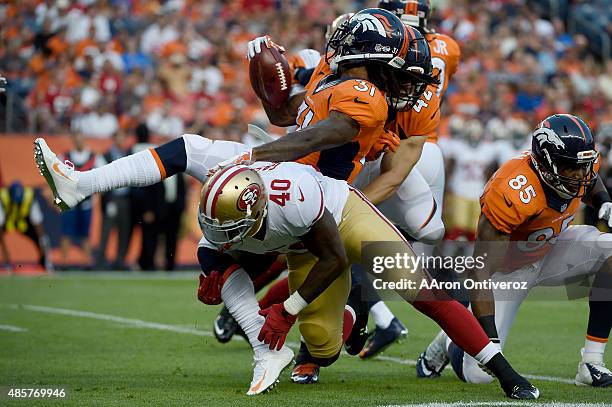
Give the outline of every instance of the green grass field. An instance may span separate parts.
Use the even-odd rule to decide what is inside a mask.
[[[448,369],[440,380],[416,380],[413,361],[437,331],[433,323],[403,303],[394,303],[390,306],[410,328],[407,340],[388,349],[380,359],[369,361],[343,355],[338,362],[322,371],[320,384],[305,386],[291,384],[285,371],[277,388],[269,394],[253,397],[245,395],[252,373],[250,349],[244,341],[236,340],[224,345],[217,343],[211,333],[213,319],[220,308],[203,306],[195,298],[196,279],[155,274],[148,278],[130,274],[117,276],[77,274],[35,277],[0,277],[0,387],[65,387],[70,395],[67,400],[0,400],[0,405],[68,405],[217,406],[221,405],[288,406],[349,405],[353,406],[396,405],[441,402],[507,405],[525,405],[531,403],[514,403],[505,398],[498,385],[470,385],[460,382]],[[505,351],[507,356],[522,373],[548,377],[533,380],[543,393],[538,403],[591,403],[612,404],[612,390],[577,387],[569,382],[574,376],[584,335],[588,306],[586,302],[527,301],[518,316]],[[298,342],[298,332],[294,329],[289,340]]]

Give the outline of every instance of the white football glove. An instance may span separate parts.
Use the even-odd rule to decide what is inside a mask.
[[[248,47],[247,58],[250,60],[257,54],[261,52],[262,48],[262,43],[268,48],[272,47],[276,48],[279,52],[284,53],[285,51],[284,47],[281,46],[274,43],[269,35],[264,35],[266,36],[261,36],[254,39],[248,42]]]
[[[251,163],[252,148],[240,154],[220,162],[215,166],[208,171],[207,177],[214,175],[218,171],[224,168],[229,166],[242,164],[247,165]]]
[[[609,227],[612,228],[612,202],[606,202],[604,203],[603,203],[599,211],[598,215],[599,219],[601,219],[605,221],[607,221]]]
[[[6,78],[1,75],[0,76],[0,93],[2,93],[6,91],[7,82]]]

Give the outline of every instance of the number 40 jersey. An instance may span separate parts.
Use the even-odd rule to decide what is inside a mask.
[[[267,162],[257,162],[249,166],[258,172],[264,183],[268,201],[266,218],[264,222],[265,233],[258,238],[248,237],[241,242],[223,247],[227,251],[241,251],[258,254],[273,254],[305,251],[300,240],[323,215],[326,208],[334,218],[337,224],[340,223],[349,192],[348,184],[344,181],[326,177],[310,166],[292,162],[273,163]],[[199,245],[215,249],[218,248],[202,238]]]

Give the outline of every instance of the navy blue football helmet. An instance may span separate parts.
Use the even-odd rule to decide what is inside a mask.
[[[532,162],[542,181],[558,193],[560,197],[567,199],[581,197],[588,193],[597,180],[597,174],[594,167],[599,154],[595,148],[595,140],[588,126],[578,117],[568,114],[557,114],[547,118],[539,124],[532,134],[532,143],[531,156]],[[574,176],[562,175],[572,172]]]
[[[395,14],[405,24],[416,28],[424,32],[428,32],[427,24],[431,13],[431,7],[430,0],[380,0],[378,4],[379,8],[388,10]]]
[[[411,106],[422,94],[428,85],[440,83],[434,76],[429,47],[423,35],[415,29],[405,25],[391,12],[381,9],[366,9],[357,13],[338,27],[328,43],[327,58],[333,71],[356,66],[366,66],[370,81],[387,94],[389,100],[408,102]]]

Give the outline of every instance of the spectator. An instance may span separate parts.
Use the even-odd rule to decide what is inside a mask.
[[[186,183],[184,174],[180,173],[164,180],[163,184],[164,188],[164,203],[161,216],[159,223],[164,226],[160,230],[165,238],[165,270],[170,271],[175,269],[177,245],[183,213],[185,208],[186,198]]]
[[[172,105],[169,101],[166,101],[161,109],[158,109],[148,116],[147,121],[147,125],[154,134],[172,138],[180,137],[184,132],[184,124],[180,117],[173,115],[171,111]]]
[[[4,232],[16,232],[22,234],[27,237],[35,244],[39,254],[39,264],[48,271],[53,271],[53,266],[50,251],[49,239],[45,232],[43,225],[43,213],[37,200],[33,189],[29,187],[24,187],[19,181],[15,181],[7,188],[0,188],[0,245],[5,259],[5,263],[10,267],[11,263],[8,251],[4,241]]]
[[[90,137],[101,138],[109,138],[118,131],[119,127],[118,119],[112,111],[111,101],[102,99],[98,102],[94,110],[79,117],[74,120],[72,126],[73,131],[80,132]]]
[[[131,191],[132,215],[133,223],[141,225],[141,251],[138,262],[141,270],[148,271],[155,270],[155,255],[157,247],[160,230],[160,222],[165,198],[164,183],[158,183],[156,184],[142,188],[133,188]],[[155,147],[150,141],[150,134],[146,124],[139,124],[135,130],[137,142],[132,149],[132,153],[134,154],[147,149]]]
[[[76,244],[82,251],[86,257],[87,267],[90,267],[91,261],[91,246],[89,240],[89,234],[92,212],[92,198],[87,198],[70,210],[62,213],[61,217],[62,223],[62,236],[61,240],[62,254],[62,262],[65,267],[68,259],[68,252],[72,244]],[[62,156],[62,160],[69,160],[74,166],[75,170],[80,171],[86,171],[104,164],[104,161],[85,146],[83,134],[77,133],[72,134],[73,148]]]
[[[125,259],[129,246],[132,227],[130,193],[128,186],[123,188],[116,189],[104,194],[101,196],[102,220],[102,227],[100,241],[97,253],[96,264],[98,268],[107,268],[106,249],[110,234],[113,229],[117,231],[117,244],[116,257],[110,265],[110,270],[126,270]],[[118,131],[113,138],[113,145],[103,156],[105,162],[109,163],[130,154],[127,145],[128,140],[126,134],[122,131]]]

